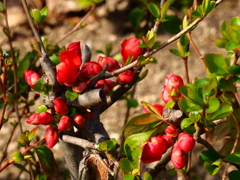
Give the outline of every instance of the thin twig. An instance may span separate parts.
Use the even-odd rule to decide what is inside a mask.
[[[94,4],[86,15],[78,22],[74,28],[67,33],[61,38],[56,42],[56,44],[60,43],[60,42],[73,33],[79,30],[80,28],[80,26],[87,18],[96,8],[97,7],[96,4]]]

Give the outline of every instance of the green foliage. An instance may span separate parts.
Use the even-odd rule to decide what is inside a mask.
[[[104,141],[98,144],[98,150],[103,151],[109,151],[113,150],[116,146],[117,142],[115,138],[112,138],[112,139]]]
[[[67,90],[65,93],[66,98],[71,101],[72,101],[78,98],[78,93],[75,92],[71,90]]]
[[[34,86],[32,87],[34,91],[39,92],[37,93],[42,93],[47,94],[52,91],[52,85],[49,84],[44,82],[44,80],[40,78]]]
[[[45,146],[40,145],[40,146],[33,147],[39,159],[40,164],[43,171],[48,177],[54,178],[58,177],[59,172],[57,163],[56,162],[54,158],[54,156],[51,150]]]
[[[21,152],[17,151],[13,153],[12,156],[12,157],[15,162],[19,162],[25,159],[24,158],[24,157]]]
[[[30,12],[31,16],[35,22],[38,27],[46,18],[48,13],[48,7],[44,7],[40,12],[38,9],[31,9]]]

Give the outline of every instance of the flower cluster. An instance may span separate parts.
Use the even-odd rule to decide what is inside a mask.
[[[106,65],[108,66],[107,69],[108,72],[113,72],[120,68],[119,62],[111,57],[107,57],[99,56],[98,61],[96,62],[90,61],[83,64],[81,54],[80,42],[74,42],[69,45],[64,51],[59,54],[60,63],[56,65],[56,76],[57,80],[61,85],[65,85],[66,90],[71,90],[76,93],[80,94],[87,90],[88,84],[92,78],[101,72]],[[85,128],[85,122],[94,116],[88,112],[87,107],[80,110],[74,113],[70,111],[70,109],[67,104],[62,98],[56,97],[53,101],[53,110],[47,107],[41,110],[37,113],[32,114],[26,121],[27,123],[35,125],[45,125],[46,127],[45,137],[47,146],[51,148],[57,143],[58,139],[58,131],[66,131],[71,129],[73,125],[79,128]],[[131,58],[131,62],[135,61],[141,54],[142,52],[141,48],[137,46],[141,43],[138,38],[131,38],[123,41],[121,47],[122,65],[125,66],[127,59]],[[113,87],[119,83],[122,84],[128,83],[132,81],[134,77],[134,74],[132,70],[128,70],[118,75],[116,81],[100,79],[95,85],[95,88],[101,88],[107,95]],[[35,72],[27,69],[24,73],[25,80],[29,86],[34,87],[38,82],[41,77]]]
[[[150,163],[155,161],[159,161],[164,153],[166,152],[169,147],[173,146],[171,153],[171,161],[174,166],[178,169],[182,169],[186,165],[187,157],[186,153],[190,151],[194,148],[195,144],[195,140],[189,133],[185,132],[180,133],[180,129],[178,128],[176,124],[171,124],[166,127],[164,134],[152,137],[151,137],[143,147],[143,149],[141,158],[142,162],[146,163]],[[165,103],[174,102],[178,101],[182,96],[180,92],[178,91],[178,87],[183,86],[183,81],[181,77],[173,74],[168,74],[165,80],[165,84],[162,93],[162,99]],[[151,104],[157,111],[161,116],[164,110],[164,106],[157,104]],[[147,113],[152,113],[149,109],[145,107],[144,110]]]

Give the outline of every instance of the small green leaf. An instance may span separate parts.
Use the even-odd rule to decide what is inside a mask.
[[[160,16],[160,12],[158,7],[156,7],[158,6],[153,3],[149,3],[148,6],[149,11],[150,11],[158,20]]]
[[[131,163],[128,159],[124,158],[121,158],[119,162],[119,164],[121,169],[124,173],[128,173],[132,171]]]
[[[45,112],[47,111],[47,107],[44,105],[40,105],[38,108],[38,113]]]
[[[166,1],[163,5],[161,9],[161,21],[165,19],[165,17],[170,5],[170,2],[168,1]]]
[[[212,113],[216,111],[219,107],[220,106],[220,102],[219,102],[218,98],[214,97],[210,97],[209,99],[208,106],[206,109],[206,113]]]
[[[192,11],[192,14],[190,14],[194,17],[198,18],[202,18],[203,16],[200,12],[196,11]]]
[[[181,122],[181,126],[180,124],[181,129],[184,129],[194,123],[192,119],[188,118],[183,119]]]
[[[229,66],[228,61],[224,59],[223,55],[221,54],[206,54],[204,59],[206,64],[208,68],[211,73],[219,74],[221,75],[228,74],[228,71],[226,70]]]
[[[216,4],[216,2],[214,1],[210,1],[210,5],[209,3],[208,7],[206,11],[206,14],[208,14],[215,8]]]
[[[142,73],[140,74],[138,80],[137,81],[139,82],[144,79],[147,75],[148,73],[148,69],[146,70]]]
[[[145,106],[148,110],[155,114],[160,118],[162,118],[162,116],[158,110],[152,105],[146,102],[142,101],[141,100],[141,104]]]
[[[231,154],[222,160],[232,163],[240,164],[240,152],[236,152]]]
[[[188,115],[189,113],[187,110],[192,107],[196,106],[196,104],[191,101],[186,98],[181,98],[178,102],[178,104],[180,108],[184,113]]]
[[[137,100],[133,98],[129,98],[128,100],[127,98],[127,106],[130,107],[136,108],[138,105],[138,101]]]
[[[224,48],[225,50],[226,45],[230,42],[228,40],[222,38],[216,39],[211,42],[216,46],[220,48]]]
[[[204,109],[200,106],[198,105],[194,105],[196,106],[193,106],[187,109],[187,112],[198,111]]]
[[[110,55],[112,51],[112,43],[108,43],[105,48],[106,52],[106,56],[110,56]]]
[[[177,56],[182,57],[181,51],[180,53],[177,49],[170,49],[169,51],[173,54]]]
[[[124,175],[124,180],[134,180],[135,176],[131,174],[128,174]]]
[[[10,32],[8,28],[4,27],[3,30],[4,34],[8,37],[10,36]]]
[[[154,131],[150,131],[141,133],[137,134],[134,134],[130,136],[125,140],[124,145],[124,151],[127,157],[130,161],[132,164],[132,168],[138,168],[139,166],[138,161],[139,163],[139,157],[141,156],[142,152],[141,144],[142,146],[147,140],[148,142],[148,140],[153,132]]]
[[[240,17],[235,17],[231,19],[231,25],[235,25],[240,26]]]
[[[240,65],[237,64],[232,66],[229,68],[230,73],[236,76],[236,75],[240,75]]]
[[[32,87],[34,91],[41,93],[44,93],[45,92],[42,88],[44,84],[44,81],[41,77],[33,87]]]
[[[203,163],[206,161],[215,161],[220,158],[219,157],[219,156],[217,152],[209,150],[205,150],[207,151],[202,151],[202,152],[199,156],[200,161]]]
[[[14,163],[13,165],[22,171],[28,172],[29,174],[29,171],[25,168],[26,167],[21,164],[15,163]]]
[[[220,166],[212,165],[213,162],[211,161],[205,161],[203,165],[204,165],[204,166],[207,170],[210,175],[214,175],[219,171],[222,166]]]
[[[13,153],[12,156],[12,157],[15,162],[19,162],[25,159],[24,158],[24,157],[21,152],[17,151]]]
[[[148,45],[144,44],[139,44],[138,47],[144,48],[148,48]]]
[[[0,13],[3,13],[5,10],[4,4],[1,2],[0,3]]]
[[[72,101],[78,98],[78,93],[75,92],[71,90],[67,90],[65,93],[66,98],[71,101]]]
[[[30,12],[31,15],[34,20],[37,24],[38,26],[41,22],[41,18],[42,19],[40,11],[37,9],[31,9]]]
[[[33,138],[38,128],[39,127],[35,127],[27,136],[28,138],[29,143]]]
[[[196,86],[197,86],[202,88],[208,85],[210,81],[210,79],[208,78],[203,78],[198,80],[194,83]]]
[[[184,46],[188,45],[189,41],[189,40],[186,34],[185,33],[182,37],[181,35],[180,42],[182,46]]]
[[[232,171],[228,174],[228,176],[229,180],[235,180],[239,178],[240,176],[240,171],[236,170]]]
[[[211,114],[205,118],[207,118],[207,120],[212,121],[218,119],[219,119],[230,116],[232,114],[233,110],[232,106],[231,106],[227,104],[221,104],[217,110],[218,111],[216,111],[212,114]]]
[[[41,16],[41,20],[40,23],[42,23],[44,21],[48,14],[48,7],[44,7],[40,12]]]
[[[152,178],[150,174],[148,173],[150,172],[145,172],[144,175],[144,180],[152,180]]]
[[[235,50],[240,47],[240,44],[237,42],[231,42],[227,43],[226,47],[225,47],[227,51],[231,51]]]
[[[58,177],[59,173],[58,166],[54,158],[54,156],[51,150],[45,146],[40,145],[40,146],[33,147],[38,157],[41,167],[43,171],[48,177],[53,178]]]
[[[72,116],[76,114],[76,109],[74,108],[70,108],[70,110],[68,114],[70,115],[68,116]]]

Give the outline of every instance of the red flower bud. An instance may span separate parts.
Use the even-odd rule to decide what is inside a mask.
[[[178,145],[179,144],[175,144],[172,150],[171,157],[171,161],[175,168],[180,169],[181,169],[186,165],[187,159],[187,154],[183,151],[182,150]]]
[[[37,117],[36,116],[38,123],[38,124],[47,125],[51,124],[53,120],[53,119],[52,115],[47,112],[43,112],[39,113]]]
[[[133,56],[133,58],[131,62],[135,61],[141,54],[142,53],[142,49],[139,47],[138,46],[140,43],[139,39],[134,37],[132,38],[126,39],[122,42],[121,46],[121,50],[120,52],[122,56],[123,64],[125,64],[129,56]]]
[[[46,143],[48,147],[49,148],[50,148],[54,147],[58,140],[58,130],[56,125],[48,125],[46,128],[45,135]]]
[[[36,72],[29,70],[25,70],[24,73],[24,77],[28,85],[32,87],[33,86],[37,83],[38,79],[40,79],[40,77]]]
[[[72,119],[68,116],[62,116],[60,119],[59,123],[58,124],[58,128],[60,131],[64,131],[69,130],[72,128]]]
[[[184,85],[183,80],[180,76],[172,74],[168,74],[165,80],[165,86],[169,89],[171,90],[172,88],[176,89],[181,86]]]
[[[100,88],[104,90],[105,94],[108,94],[110,90],[108,86],[108,85],[105,80],[100,80],[96,83],[95,87],[98,88]]]
[[[82,68],[79,72],[78,74],[78,78],[81,80],[86,81],[90,79],[102,71],[102,67],[96,62],[88,62],[84,64]]]
[[[101,66],[103,69],[105,65],[108,64],[108,66],[107,71],[112,72],[120,68],[120,67],[117,61],[114,59],[110,57],[105,57],[99,56],[98,61],[98,62]]]
[[[170,97],[170,92],[169,91],[166,87],[165,84],[162,91],[162,99],[166,104],[173,101],[171,95]]]
[[[147,163],[149,163],[160,160],[162,156],[166,151],[169,146],[168,141],[167,143],[166,139],[161,136],[156,136],[158,137],[151,137],[148,142],[144,145],[141,158],[142,162]]]
[[[54,108],[57,113],[61,115],[66,115],[69,111],[69,109],[66,103],[63,99],[59,98],[55,98],[54,101]]]
[[[105,80],[106,83],[109,89],[110,90],[114,89],[113,88],[116,84],[117,83],[111,80]]]
[[[193,137],[193,136],[186,132],[182,132],[184,133],[179,134],[178,139],[178,144],[179,148],[180,148],[185,152],[191,151],[194,147],[195,145],[195,141]]]
[[[74,92],[79,93],[83,92],[87,87],[87,84],[84,82],[80,82],[76,84],[77,85],[72,88]]]
[[[37,118],[36,117],[40,114],[37,113],[32,114],[26,121],[28,124],[38,125],[39,124]]]
[[[76,124],[80,126],[83,126],[84,125],[86,120],[85,116],[81,115],[83,114],[76,113],[78,114],[74,115],[73,119]]]
[[[164,108],[165,107],[159,104],[152,104],[150,105],[154,106],[159,113],[160,114],[162,115]],[[151,113],[151,112],[148,108],[144,107],[143,106],[143,110],[147,113]]]
[[[82,61],[79,55],[72,51],[65,51],[60,54],[60,58],[61,62],[56,66],[57,74],[57,79],[59,82],[60,83],[64,83],[68,85],[71,85],[75,83],[77,76],[78,71]]]
[[[81,56],[81,51],[80,46],[80,42],[75,42],[71,43],[67,48],[67,51],[72,51],[79,55],[80,58]]]
[[[179,128],[175,127],[177,126],[170,125],[166,127],[165,132],[168,136],[174,137],[178,136],[179,132],[180,132]]]
[[[174,143],[174,141],[172,137],[164,134],[162,137],[168,142],[168,148],[172,146]]]
[[[125,84],[131,82],[134,78],[134,73],[130,70],[128,70],[124,72],[119,74],[117,80],[120,84]]]

